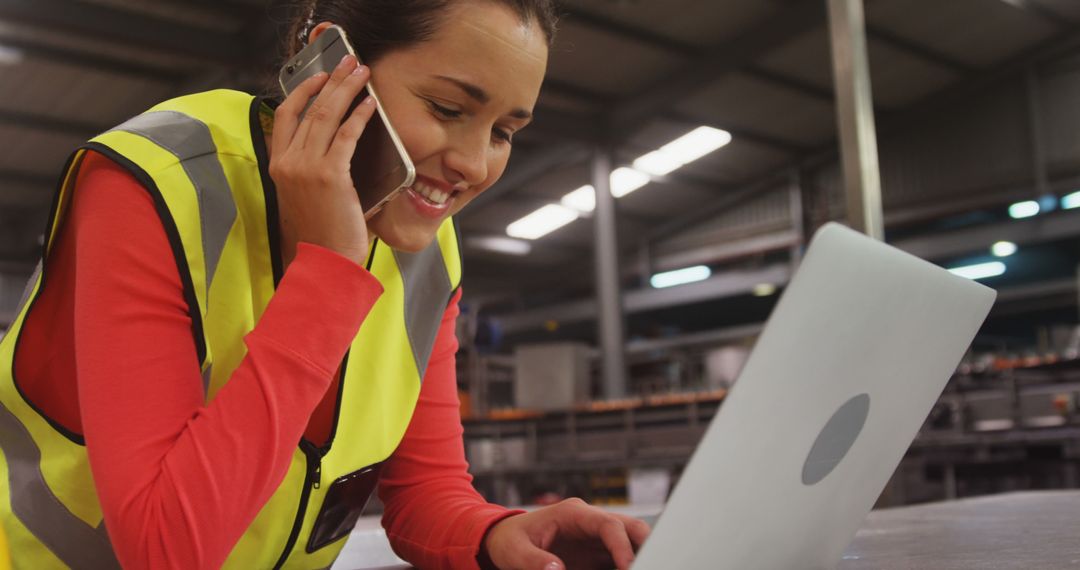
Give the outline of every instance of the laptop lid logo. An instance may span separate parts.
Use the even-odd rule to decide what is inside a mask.
[[[802,483],[809,486],[816,484],[829,475],[846,455],[854,443],[864,426],[869,412],[870,399],[868,394],[864,393],[852,398],[840,407],[827,422],[811,448],[802,470]]]

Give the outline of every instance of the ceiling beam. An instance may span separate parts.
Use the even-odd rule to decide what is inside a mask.
[[[613,130],[611,134],[615,140],[628,138],[650,119],[669,109],[673,102],[683,99],[687,94],[696,92],[726,75],[744,68],[753,61],[786,43],[796,36],[819,26],[825,21],[825,5],[819,0],[800,0],[783,9],[779,9],[776,15],[753,27],[731,40],[710,48],[672,73],[644,88],[639,93],[617,103],[609,116],[609,123]]]
[[[579,23],[587,27],[618,37],[625,38],[644,45],[686,58],[695,58],[703,51],[695,45],[657,33],[651,30],[627,24],[590,12],[575,8],[564,8],[561,20],[565,23]]]
[[[946,69],[960,76],[968,76],[978,71],[977,67],[973,66],[925,45],[900,36],[882,28],[867,24],[866,29],[867,35],[872,39],[900,51],[916,56],[925,61]]]
[[[110,127],[79,120],[63,119],[51,116],[0,109],[0,124],[22,128],[43,131],[72,136],[86,138],[105,131]]]
[[[251,60],[251,46],[237,36],[203,29],[178,21],[138,14],[117,8],[68,0],[0,0],[0,19],[40,26],[89,37],[122,43],[137,47],[163,50],[221,64],[237,64]]]
[[[91,53],[84,49],[52,46],[39,42],[16,37],[4,37],[0,41],[3,45],[14,48],[31,57],[67,65],[72,65],[97,71],[121,75],[135,76],[143,79],[159,81],[165,83],[176,83],[188,75],[185,71],[146,64],[133,61],[117,56]]]
[[[1022,11],[1038,17],[1056,26],[1060,29],[1066,29],[1079,23],[1060,14],[1056,11],[1039,2],[1032,0],[992,0],[995,1],[1000,1],[1010,5]]]
[[[11,169],[0,169],[0,183],[7,184],[14,184],[45,187],[50,189],[56,186],[58,179],[50,176],[46,176],[36,173]]]
[[[627,39],[679,56],[686,61],[707,57],[708,51],[694,45],[676,40],[639,27],[629,25],[594,14],[577,10],[568,13],[566,20],[570,22],[579,22],[595,30]],[[822,87],[794,78],[767,70],[757,66],[747,65],[742,71],[756,78],[785,88],[806,96],[831,103],[833,99],[832,89]]]
[[[741,71],[754,78],[775,85],[813,99],[833,105],[835,101],[833,90],[806,81],[782,74],[754,65],[748,65]]]

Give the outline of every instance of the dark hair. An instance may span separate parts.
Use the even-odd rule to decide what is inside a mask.
[[[448,7],[457,0],[305,0],[298,3],[283,47],[286,60],[300,51],[307,41],[307,36],[313,26],[324,21],[330,21],[344,28],[358,54],[367,63],[373,63],[388,52],[407,47],[431,38],[441,23]],[[550,46],[554,38],[557,18],[554,0],[487,0],[511,8],[525,24],[536,22],[544,33]]]

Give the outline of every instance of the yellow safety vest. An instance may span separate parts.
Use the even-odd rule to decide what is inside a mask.
[[[50,272],[46,259],[70,200],[80,163],[87,149],[102,153],[123,166],[150,191],[172,246],[189,309],[208,404],[226,383],[246,353],[243,336],[254,328],[267,305],[281,276],[276,202],[259,121],[260,100],[244,93],[222,90],[181,97],[159,105],[92,140],[72,155],[55,198],[42,264],[31,281],[11,328],[0,344],[0,514],[15,568],[117,568],[88,464],[83,437],[65,430],[22,396],[12,371],[20,330]],[[393,250],[376,239],[365,263],[385,289],[361,327],[349,350],[364,357],[346,358],[330,441],[323,448],[301,440],[286,476],[231,552],[225,568],[327,568],[334,562],[377,478],[379,464],[388,458],[400,442],[410,421],[443,313],[462,276],[459,242],[452,220],[445,221],[432,245],[415,255]]]

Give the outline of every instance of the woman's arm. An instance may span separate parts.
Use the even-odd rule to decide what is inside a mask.
[[[392,546],[399,556],[420,568],[460,570],[478,567],[476,559],[483,536],[492,524],[521,511],[512,511],[486,502],[472,487],[464,452],[455,366],[458,344],[455,334],[455,323],[458,313],[459,290],[445,311],[434,349],[427,368],[416,409],[403,441],[384,467],[380,477],[379,496],[386,506],[382,521]]]
[[[60,262],[76,263],[74,326],[79,399],[90,462],[112,544],[124,568],[218,568],[282,479],[301,435],[363,319],[383,290],[375,278],[357,264],[323,248],[302,244],[256,328],[244,338],[249,353],[210,405],[204,405],[203,389],[187,306],[169,243],[149,195],[127,172],[101,156],[89,155],[82,169],[62,238],[76,255]]]

